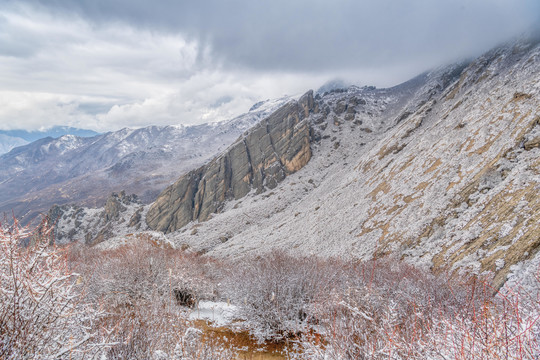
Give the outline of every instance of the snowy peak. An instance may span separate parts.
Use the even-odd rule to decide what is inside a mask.
[[[206,162],[210,157],[223,150],[249,128],[287,99],[266,101],[255,110],[228,121],[194,126],[153,126],[137,129],[128,128],[91,137],[81,137],[73,135],[64,135],[57,138],[47,137],[13,150],[9,153],[0,156],[0,166],[3,170],[0,174],[0,210],[9,213],[13,210],[18,217],[25,216],[27,222],[41,212],[45,212],[54,204],[65,204],[73,201],[84,205],[95,206],[102,204],[110,193],[125,190],[131,193],[137,193],[143,201],[147,202],[155,199],[158,193],[182,174]]]
[[[0,155],[1,155],[10,151],[14,148],[20,146],[22,146],[28,144],[28,141],[25,140],[19,137],[9,136],[4,134],[0,134]]]

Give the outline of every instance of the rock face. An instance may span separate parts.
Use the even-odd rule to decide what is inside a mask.
[[[95,245],[103,241],[115,236],[117,231],[125,232],[140,229],[142,224],[141,219],[144,208],[135,194],[127,195],[124,190],[119,193],[112,193],[107,199],[105,206],[99,209],[91,209],[85,208],[75,205],[53,205],[46,216],[47,224],[54,226],[53,238],[56,243],[61,244],[69,243],[73,241],[81,241],[88,245]],[[118,226],[125,228],[124,231],[119,230]]]
[[[214,213],[219,212],[227,199],[240,199],[253,189],[258,193],[274,188],[288,175],[300,170],[311,159],[310,138],[310,129],[307,119],[310,113],[318,112],[313,96],[313,92],[309,91],[297,101],[291,101],[273,113],[240,138],[223,154],[213,159],[210,163],[188,173],[163,192],[149,210],[146,219],[147,223],[150,228],[168,233],[176,230],[194,220],[205,221]]]
[[[126,195],[125,191],[121,191],[120,193],[114,193],[107,199],[102,216],[105,222],[116,220],[120,217],[120,213],[125,211],[127,205],[138,202],[137,196],[135,194],[131,195]]]

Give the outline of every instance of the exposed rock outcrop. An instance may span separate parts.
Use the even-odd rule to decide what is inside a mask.
[[[108,222],[114,220],[118,220],[120,216],[120,213],[126,211],[126,205],[139,202],[135,194],[130,195],[126,195],[125,191],[121,191],[120,193],[112,193],[112,195],[108,197],[105,206],[102,216],[104,222]]]
[[[225,153],[213,159],[210,163],[188,173],[166,189],[158,198],[148,212],[146,219],[148,226],[153,229],[165,232],[172,232],[195,220],[203,221],[208,219],[212,213],[219,212],[227,199],[239,199],[254,189],[257,193],[273,188],[288,175],[301,169],[311,158],[310,139],[310,129],[307,120],[310,113],[319,112],[313,97],[313,92],[309,91],[298,100],[290,102],[276,111],[235,142]]]
[[[61,244],[76,241],[82,241],[88,245],[94,245],[115,236],[114,226],[121,224],[140,230],[142,214],[144,208],[135,194],[127,195],[124,190],[119,193],[112,193],[107,199],[105,206],[100,209],[91,209],[80,207],[76,205],[54,205],[49,211],[46,217],[46,223],[54,227],[53,235],[56,242]]]

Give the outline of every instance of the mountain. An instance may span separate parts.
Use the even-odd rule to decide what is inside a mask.
[[[81,137],[92,137],[98,135],[98,133],[93,131],[63,126],[56,126],[48,130],[42,131],[10,130],[0,130],[0,155],[5,154],[15,147],[22,146],[40,139],[50,137],[55,138],[66,135],[73,135]]]
[[[34,130],[36,131],[16,130],[0,130],[0,134],[20,138],[28,142],[32,142],[43,138],[50,137],[56,138],[65,135],[72,135],[80,137],[93,137],[99,134],[95,131],[64,126],[56,126],[50,129],[42,131]]]
[[[258,124],[236,142],[224,153],[202,167],[192,171],[185,175],[163,192],[149,210],[147,217],[147,224],[154,229],[167,232],[175,231],[194,220],[205,221],[214,213],[219,212],[226,200],[242,198],[253,189],[259,194],[267,188],[273,188],[288,175],[302,168],[311,158],[309,124],[305,120],[314,109],[313,93],[309,92],[298,101],[293,101],[282,107]]]
[[[18,137],[10,136],[0,133],[0,155],[8,152],[12,149],[16,147],[21,146],[28,144],[28,141],[27,141],[22,138]]]
[[[287,99],[287,98],[264,102],[256,109],[229,121],[195,126],[154,126],[138,129],[124,129],[90,137],[66,135],[57,138],[47,137],[14,149],[0,158],[0,211],[8,213],[14,212],[17,217],[29,222],[55,204],[77,203],[88,206],[102,206],[110,193],[124,190],[138,194],[141,201],[146,202],[153,201],[160,191],[185,172],[202,164],[231,143],[242,133],[268,114]]]
[[[463,271],[494,274],[493,285],[498,288],[510,277],[540,261],[540,196],[540,48],[538,40],[523,40],[494,49],[470,63],[457,64],[430,71],[392,89],[354,88],[314,95],[310,91],[297,101],[287,103],[253,127],[212,160],[181,177],[159,195],[153,204],[143,205],[116,195],[118,206],[110,206],[110,210],[67,207],[56,212],[59,235],[65,239],[84,240],[85,231],[93,245],[110,237],[126,239],[125,235],[138,231],[160,231],[161,236],[179,246],[221,257],[239,257],[249,254],[260,254],[279,247],[297,253],[363,259],[393,255],[411,263],[438,271]]]

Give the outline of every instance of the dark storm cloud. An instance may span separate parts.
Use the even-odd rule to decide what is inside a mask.
[[[474,55],[526,30],[538,23],[540,8],[539,0],[414,0],[410,1],[394,0],[361,1],[355,0],[322,1],[306,0],[241,1],[237,0],[180,1],[168,0],[157,1],[127,0],[28,0],[27,2],[53,12],[78,15],[97,23],[122,22],[135,26],[166,32],[179,32],[211,47],[213,55],[230,66],[239,66],[257,70],[318,71],[388,66],[404,63],[422,62],[427,65],[468,55]]]

